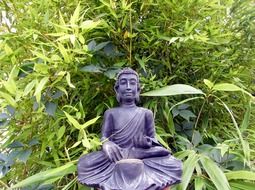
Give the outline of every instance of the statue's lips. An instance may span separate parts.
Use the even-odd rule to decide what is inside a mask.
[[[132,96],[134,95],[130,92],[127,92],[123,94],[126,96]]]

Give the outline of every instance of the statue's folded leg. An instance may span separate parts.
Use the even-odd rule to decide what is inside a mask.
[[[128,158],[132,158],[141,159],[157,157],[161,157],[169,155],[171,153],[166,149],[165,148],[158,146],[154,146],[156,147],[152,147],[148,149],[138,148],[133,148],[130,150]]]
[[[78,166],[78,181],[82,184],[87,185],[93,187],[97,187],[111,176],[115,164],[110,161],[103,151],[98,151],[83,156],[79,159]]]

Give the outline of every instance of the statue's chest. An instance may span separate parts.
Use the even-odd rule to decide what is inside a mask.
[[[129,130],[132,130],[132,127],[138,127],[142,129],[144,128],[145,122],[145,117],[143,117],[143,114],[136,115],[138,114],[131,110],[123,112],[121,111],[114,115],[113,120],[114,126],[113,126],[115,131],[117,131],[123,128],[123,127],[127,127],[131,129]]]

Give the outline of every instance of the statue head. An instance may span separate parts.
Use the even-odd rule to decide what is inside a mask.
[[[131,101],[135,101],[135,103],[138,103],[139,101],[140,89],[139,77],[137,73],[137,72],[130,68],[125,68],[119,72],[117,76],[117,79],[115,84],[114,89],[116,93],[116,97],[119,103],[123,103],[123,101],[129,102]]]

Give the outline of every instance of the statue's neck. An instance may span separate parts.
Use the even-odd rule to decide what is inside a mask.
[[[136,107],[136,105],[134,101],[130,102],[122,102],[120,105],[120,107],[129,108]]]

